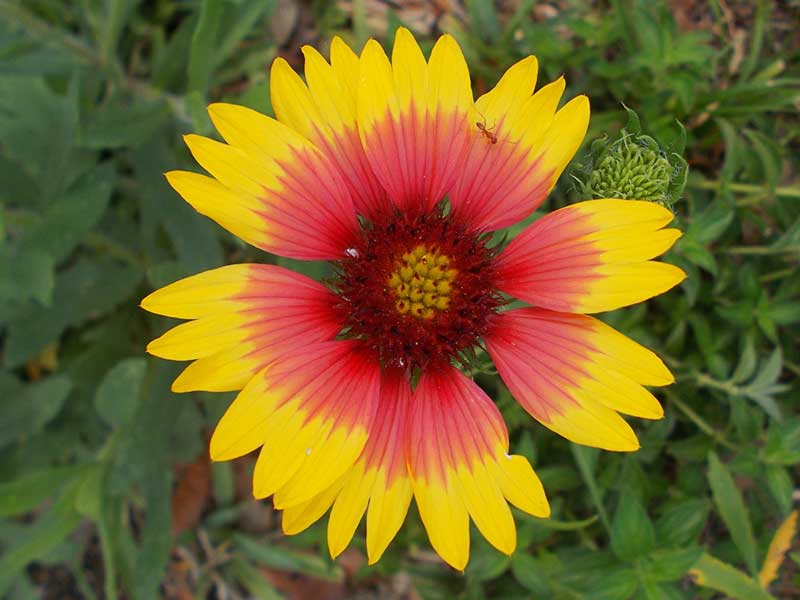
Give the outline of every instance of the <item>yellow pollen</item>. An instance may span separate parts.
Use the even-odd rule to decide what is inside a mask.
[[[443,311],[449,308],[453,286],[453,282],[457,275],[458,270],[450,267],[450,258],[420,244],[410,251],[406,252],[398,259],[395,270],[388,276],[388,284],[396,296],[395,307],[399,314],[404,315],[409,314],[421,319],[430,319],[439,311]]]

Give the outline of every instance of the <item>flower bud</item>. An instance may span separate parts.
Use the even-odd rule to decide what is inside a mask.
[[[577,182],[582,199],[603,198],[638,199],[656,202],[670,208],[680,197],[685,186],[689,167],[682,155],[686,139],[685,131],[682,126],[679,138],[670,147],[663,149],[653,137],[642,134],[638,115],[632,110],[625,107],[628,113],[628,123],[620,132],[618,138],[611,141],[605,136],[592,143],[588,164],[576,166],[573,177]]]

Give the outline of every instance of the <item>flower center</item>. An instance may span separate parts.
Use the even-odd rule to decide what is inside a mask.
[[[487,248],[487,237],[476,234],[455,222],[439,208],[428,214],[416,215],[394,210],[378,215],[370,222],[362,222],[362,237],[335,266],[338,276],[332,284],[340,299],[337,308],[345,325],[342,336],[363,340],[385,366],[405,368],[410,372],[437,361],[455,361],[466,363],[472,358],[480,337],[486,333],[489,318],[503,302],[494,284],[494,248]]]
[[[398,313],[431,320],[437,311],[445,311],[450,305],[453,282],[458,272],[456,269],[450,268],[450,258],[427,248],[423,245],[418,245],[410,252],[405,252],[397,262],[397,267],[389,277],[389,286],[394,292],[396,298],[395,307]]]

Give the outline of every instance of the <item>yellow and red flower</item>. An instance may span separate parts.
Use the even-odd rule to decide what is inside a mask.
[[[345,550],[365,512],[369,561],[376,562],[400,528],[413,496],[434,549],[452,566],[462,570],[468,561],[470,519],[494,547],[512,553],[517,535],[508,502],[531,515],[546,517],[550,510],[541,484],[526,458],[510,454],[507,429],[495,404],[457,365],[468,364],[480,346],[488,352],[509,389],[532,417],[573,442],[626,452],[638,448],[637,437],[619,413],[653,419],[663,416],[659,403],[643,386],[667,386],[674,378],[654,354],[587,314],[628,306],[667,291],[685,277],[678,267],[650,260],[666,251],[679,236],[668,210],[650,202],[607,199],[574,204],[537,220],[503,248],[490,243],[491,233],[528,217],[544,200],[586,134],[589,102],[581,95],[557,109],[565,86],[562,78],[534,92],[538,62],[531,56],[510,67],[493,90],[473,101],[467,64],[452,37],[440,37],[427,61],[409,31],[399,29],[390,60],[378,43],[369,40],[359,58],[341,39],[333,39],[330,62],[306,46],[305,82],[280,58],[272,66],[271,91],[276,120],[237,105],[213,104],[208,113],[226,144],[194,135],[185,136],[193,156],[212,176],[179,171],[166,174],[171,185],[199,212],[260,249],[294,259],[331,261],[337,276],[326,285],[271,264],[230,265],[183,279],[149,295],[141,305],[153,313],[190,320],[149,343],[148,352],[167,359],[193,361],[174,382],[174,391],[241,391],[216,427],[210,447],[213,460],[229,460],[261,448],[252,479],[256,498],[272,497],[287,534],[300,532],[329,510],[328,545],[333,556]],[[507,310],[511,296],[532,306]]]

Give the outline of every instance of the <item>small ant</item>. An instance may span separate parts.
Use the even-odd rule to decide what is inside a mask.
[[[487,128],[486,125],[486,120],[484,115],[483,120],[475,123],[476,126],[483,136],[487,138],[491,144],[496,144],[498,141],[497,135],[490,130],[495,126]]]

